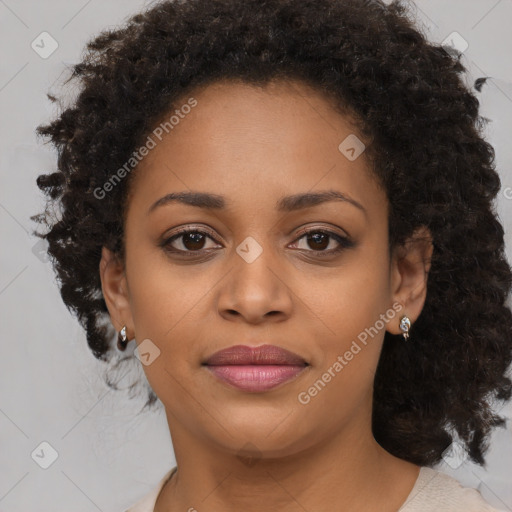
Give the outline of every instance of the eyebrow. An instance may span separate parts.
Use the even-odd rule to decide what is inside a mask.
[[[290,212],[315,206],[322,203],[332,201],[340,201],[349,203],[361,210],[367,217],[367,211],[359,202],[338,191],[332,190],[325,190],[327,191],[301,193],[280,198],[276,203],[276,209],[280,212]],[[221,210],[226,208],[226,201],[223,196],[215,194],[199,192],[179,192],[166,194],[151,205],[147,213],[148,215],[158,207],[176,202],[192,206],[209,210]]]

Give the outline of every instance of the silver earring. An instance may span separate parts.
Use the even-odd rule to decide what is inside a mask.
[[[127,342],[126,326],[123,326],[123,327],[119,333],[118,336],[117,342],[117,346],[120,351],[125,351],[127,346],[128,340]]]
[[[406,342],[409,338],[409,331],[411,326],[411,322],[409,318],[405,315],[400,319],[399,329],[403,332],[403,337]]]

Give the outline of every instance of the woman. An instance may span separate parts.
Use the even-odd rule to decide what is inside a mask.
[[[455,55],[424,39],[399,3],[356,0],[188,0],[161,2],[118,29],[104,32],[88,44],[88,53],[72,74],[81,86],[77,98],[56,120],[37,129],[59,149],[58,171],[38,177],[38,185],[63,214],[56,220],[47,211],[34,219],[48,225],[49,254],[60,279],[62,298],[86,329],[88,343],[97,359],[112,359],[112,325],[118,332],[118,351],[133,343],[151,387],[148,408],[159,398],[165,408],[177,464],[130,511],[337,510],[393,512],[493,510],[478,493],[431,468],[456,446],[463,446],[471,460],[482,465],[491,429],[505,422],[490,408],[493,399],[509,400],[512,386],[505,373],[511,361],[512,319],[506,304],[512,277],[504,252],[503,229],[492,206],[500,186],[492,148],[481,136],[477,100],[460,79],[464,68]]]

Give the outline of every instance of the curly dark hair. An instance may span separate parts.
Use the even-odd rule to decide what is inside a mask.
[[[104,31],[88,42],[81,62],[73,66],[67,83],[74,79],[80,85],[76,97],[53,122],[37,127],[37,134],[49,139],[58,150],[57,171],[38,176],[37,185],[47,196],[46,211],[31,218],[49,229],[45,234],[35,234],[48,241],[48,254],[57,275],[63,301],[86,330],[88,345],[97,359],[107,361],[111,352],[113,326],[109,324],[98,267],[103,245],[124,259],[125,206],[135,170],[100,200],[94,194],[145,140],[163,114],[170,112],[187,93],[218,80],[238,80],[261,86],[273,80],[300,80],[334,99],[342,112],[351,112],[363,136],[372,140],[366,152],[374,174],[389,198],[389,248],[402,244],[420,225],[431,231],[434,246],[425,305],[413,328],[409,344],[386,331],[374,384],[373,433],[380,445],[396,456],[420,465],[435,465],[456,436],[463,443],[471,459],[482,466],[492,428],[506,423],[492,405],[511,398],[512,388],[507,372],[512,358],[512,314],[506,303],[512,284],[512,273],[504,251],[504,232],[493,203],[501,185],[494,163],[494,150],[481,133],[486,120],[479,113],[479,102],[462,77],[466,70],[458,55],[428,41],[415,24],[407,6],[397,0],[388,5],[379,0],[177,0],[161,2],[128,19],[123,26]],[[52,207],[59,207],[59,217],[52,213]],[[147,405],[156,401],[151,391]]]

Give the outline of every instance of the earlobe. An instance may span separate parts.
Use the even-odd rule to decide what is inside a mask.
[[[105,247],[102,247],[102,256],[99,265],[99,269],[103,296],[105,300],[112,322],[117,331],[121,330],[122,326],[131,324],[131,314],[127,290],[125,270],[122,262],[115,254]]]
[[[393,253],[391,269],[391,279],[392,301],[401,305],[399,319],[406,315],[410,321],[411,329],[422,311],[427,296],[427,283],[433,251],[433,238],[429,229],[422,225],[406,240],[404,244],[396,248]],[[402,334],[404,330],[400,329],[400,320],[389,324],[388,329],[392,334]]]

